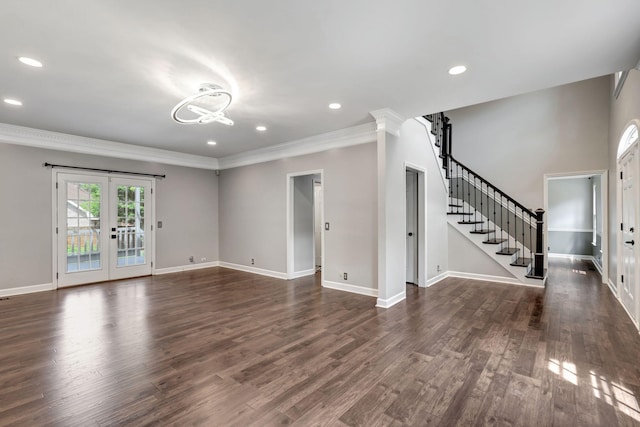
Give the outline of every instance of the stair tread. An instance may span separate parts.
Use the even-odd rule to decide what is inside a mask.
[[[447,212],[447,215],[456,215],[471,216],[475,214],[468,212],[467,212]]]
[[[488,244],[499,244],[504,242],[508,239],[495,238],[493,239],[489,239],[485,241],[484,241],[481,243]]]
[[[451,207],[462,208],[463,206],[464,205],[456,204],[450,204],[447,206]]]
[[[478,230],[473,230],[469,232],[472,234],[488,234],[496,232],[494,231],[496,230],[486,229],[480,229]]]
[[[496,253],[496,254],[501,255],[512,255],[517,253],[521,250],[517,248],[512,248],[506,247],[508,248],[504,248],[497,252]]]
[[[478,224],[482,224],[485,222],[483,221],[458,221],[458,224],[465,224],[469,225]]]
[[[532,259],[530,258],[519,257],[518,259],[509,265],[513,266],[517,266],[526,267],[531,263]]]

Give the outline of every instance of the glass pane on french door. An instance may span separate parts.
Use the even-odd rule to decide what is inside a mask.
[[[66,272],[72,272],[92,270],[101,269],[101,240],[102,218],[101,211],[102,205],[101,201],[103,188],[101,184],[76,181],[66,181],[66,215],[67,228]]]
[[[151,222],[151,189],[152,181],[143,179],[129,178],[112,178],[110,184],[110,197],[111,205],[110,210],[113,216],[111,223],[111,261],[110,275],[112,279],[145,275],[151,274],[150,244]]]
[[[124,266],[145,264],[146,260],[145,255],[145,188],[141,186],[118,185],[116,188],[117,194],[117,266],[120,267]]]
[[[56,201],[57,205],[57,260],[58,286],[68,286],[99,281],[108,280],[109,276],[109,269],[107,233],[109,223],[107,205],[108,200],[106,196],[109,190],[108,178],[99,176],[57,173],[56,177],[57,189]]]

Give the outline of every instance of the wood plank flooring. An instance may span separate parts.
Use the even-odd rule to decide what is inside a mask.
[[[426,290],[407,286],[407,300],[387,310],[374,308],[375,299],[322,288],[312,276],[288,282],[220,268],[133,279],[15,297],[0,301],[0,425],[50,426],[172,425],[237,426],[258,425],[398,426],[402,425],[613,426],[640,425],[640,335],[589,263],[564,260],[552,263],[546,290],[450,278]]]

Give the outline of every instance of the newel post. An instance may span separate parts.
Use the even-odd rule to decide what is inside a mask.
[[[544,222],[543,218],[545,211],[542,209],[538,209],[535,211],[536,215],[536,247],[534,265],[534,276],[539,277],[544,277]]]

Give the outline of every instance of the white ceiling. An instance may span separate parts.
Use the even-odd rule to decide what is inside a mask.
[[[0,103],[0,122],[217,158],[299,139],[372,121],[369,111],[387,107],[407,117],[445,110],[612,73],[635,66],[640,56],[640,0],[542,0],[532,1],[496,0],[270,0],[161,0],[3,0],[0,15],[0,98],[15,97],[25,104],[19,108]],[[170,111],[180,99],[194,93],[201,82],[217,83],[233,91],[235,98],[227,114],[236,124],[180,125],[170,119]],[[43,69],[28,68],[15,59],[23,54],[43,61]],[[468,73],[454,77],[447,75],[448,67],[461,63],[468,66]],[[335,100],[344,106],[337,112],[326,107]],[[269,127],[265,134],[254,131],[259,123]],[[216,139],[217,147],[206,146],[207,139]]]

